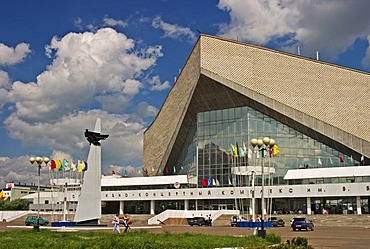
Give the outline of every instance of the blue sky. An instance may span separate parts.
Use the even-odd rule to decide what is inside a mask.
[[[52,0],[28,1],[9,1],[0,1],[0,128],[0,187],[10,181],[31,183],[36,181],[36,171],[28,162],[29,156],[47,156],[54,159],[70,158],[85,160],[88,152],[88,144],[83,135],[85,129],[93,130],[96,117],[102,118],[102,132],[111,136],[103,142],[102,153],[103,173],[126,170],[130,172],[142,167],[142,134],[155,117],[199,36],[199,32],[233,39],[295,54],[299,45],[303,56],[314,58],[317,50],[321,60],[370,73],[370,17],[368,13],[370,2],[366,0],[324,0],[320,1],[304,0],[300,1],[284,0],[210,0],[198,1],[194,0],[80,1],[56,1]],[[48,179],[47,170],[43,168],[43,182]]]

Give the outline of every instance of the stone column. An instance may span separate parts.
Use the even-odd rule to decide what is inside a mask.
[[[306,212],[307,210],[307,215],[311,215],[312,214],[311,205],[311,197],[307,197],[306,200],[306,204],[307,208]]]
[[[187,200],[184,200],[184,210],[188,210],[189,208],[189,200],[185,199]]]
[[[155,213],[155,200],[151,200],[150,203],[150,214],[154,215]]]
[[[124,214],[124,201],[120,201],[119,204],[119,214]]]
[[[360,215],[362,214],[361,205],[361,197],[360,196],[356,196],[356,200],[357,210],[357,214]]]

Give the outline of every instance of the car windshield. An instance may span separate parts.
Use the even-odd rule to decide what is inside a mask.
[[[294,218],[294,221],[305,221],[305,218]]]

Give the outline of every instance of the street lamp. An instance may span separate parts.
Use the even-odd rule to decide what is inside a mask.
[[[268,148],[272,148],[275,144],[275,140],[268,137],[264,137],[261,139],[254,139],[256,138],[251,139],[251,144],[254,148],[254,150],[256,146],[258,146],[258,150],[262,152],[261,155],[262,159],[261,170],[261,179],[262,183],[261,188],[261,229],[262,230],[258,231],[258,236],[265,238],[266,234],[266,232],[264,229],[264,212],[265,208],[264,197],[264,186],[265,182],[264,175],[264,159],[267,154],[267,152]]]
[[[49,161],[50,161],[48,157],[43,157],[45,158],[39,157],[29,157],[31,158],[29,160],[32,165],[35,161],[38,165],[38,208],[37,219],[37,223],[34,227],[34,230],[39,231],[40,223],[39,225],[40,215],[40,172],[42,163],[46,163],[44,164],[47,165]]]

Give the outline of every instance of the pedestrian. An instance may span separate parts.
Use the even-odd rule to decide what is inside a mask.
[[[124,215],[123,221],[124,219],[123,223],[125,228],[125,232],[124,230],[125,233],[129,231],[127,230],[131,227],[129,226],[132,222],[127,213]]]
[[[114,218],[112,222],[113,224],[113,232],[118,231],[118,233],[120,233],[120,229],[119,224],[120,220],[119,222],[119,214],[117,213]]]
[[[212,218],[210,213],[208,217],[209,221],[209,226],[212,226]]]

